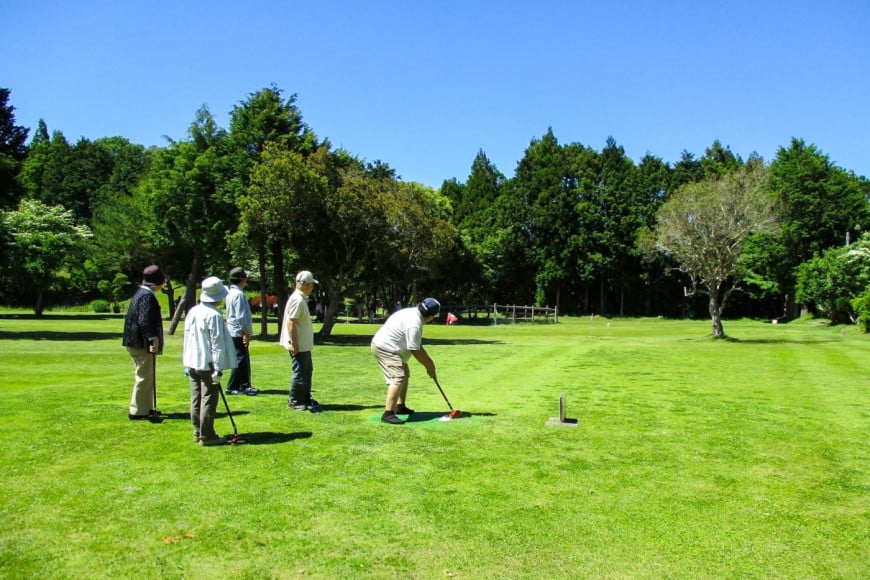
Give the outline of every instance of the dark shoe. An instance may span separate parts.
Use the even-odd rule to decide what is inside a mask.
[[[385,411],[382,416],[381,421],[385,423],[400,425],[406,422],[396,416],[395,412],[391,411]]]
[[[317,413],[322,412],[322,408],[318,401],[311,399],[309,403],[309,408],[310,412],[315,413]]]
[[[395,411],[396,414],[404,414],[409,415],[414,413],[415,411],[413,409],[409,408],[403,404],[398,404]]]
[[[199,445],[204,446],[213,446],[228,445],[228,439],[221,437],[217,437],[212,439],[206,439],[200,438]]]
[[[160,410],[156,409],[151,409],[153,410],[149,411],[149,415],[154,416],[161,416],[162,414]]]
[[[249,396],[256,396],[259,392],[259,390],[253,387],[248,387],[244,389],[244,394],[248,395]]]
[[[156,424],[160,424],[164,420],[162,416],[155,414],[153,414],[148,416],[149,423],[150,422]]]
[[[298,403],[288,403],[288,408],[295,411],[305,411],[308,407],[304,404]]]

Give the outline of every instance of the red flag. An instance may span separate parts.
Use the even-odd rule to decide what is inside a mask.
[[[447,326],[448,325],[454,324],[458,322],[458,317],[452,313],[448,313],[446,319]]]

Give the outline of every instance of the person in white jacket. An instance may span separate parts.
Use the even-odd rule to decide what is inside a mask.
[[[225,321],[218,307],[221,301],[226,297],[228,290],[218,277],[212,276],[202,281],[202,290],[199,304],[190,309],[185,318],[183,349],[183,363],[188,372],[191,390],[191,420],[194,431],[194,440],[203,446],[223,445],[228,442],[214,431],[214,423],[220,392],[220,383],[223,371],[236,368],[238,363],[234,345]]]

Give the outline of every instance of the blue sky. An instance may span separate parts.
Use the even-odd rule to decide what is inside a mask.
[[[431,1],[308,2],[266,0],[234,1],[0,0],[0,87],[10,88],[17,124],[35,129],[40,118],[71,141],[119,135],[144,145],[165,145],[165,137],[183,140],[198,108],[206,104],[222,126],[228,127],[231,108],[265,86],[277,85],[288,96],[295,93],[304,119],[316,134],[368,161],[383,160],[405,179],[439,187],[445,178],[465,181],[479,149],[509,178],[528,145],[551,128],[561,144],[577,142],[600,150],[611,135],[635,162],[648,153],[674,163],[685,149],[699,157],[716,138],[744,158],[755,151],[769,161],[795,136],[815,145],[840,166],[870,178],[870,4],[867,0],[687,1]]]

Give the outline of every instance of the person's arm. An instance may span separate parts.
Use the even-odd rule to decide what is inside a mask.
[[[253,334],[253,318],[250,306],[243,292],[241,296],[240,311],[242,314],[243,342],[247,347]]]
[[[288,318],[287,322],[287,326],[288,332],[290,339],[290,346],[289,351],[292,355],[296,355],[298,351],[298,326],[295,318]]]
[[[410,351],[414,358],[424,366],[429,376],[435,379],[436,375],[436,370],[434,362],[425,350],[422,347],[418,350],[412,350]]]
[[[207,321],[207,332],[214,374],[217,382],[220,382],[220,377],[224,369],[221,366],[221,361],[225,360],[224,349],[224,342],[222,339],[222,332],[226,332],[225,324],[223,319],[217,316],[212,316]]]

